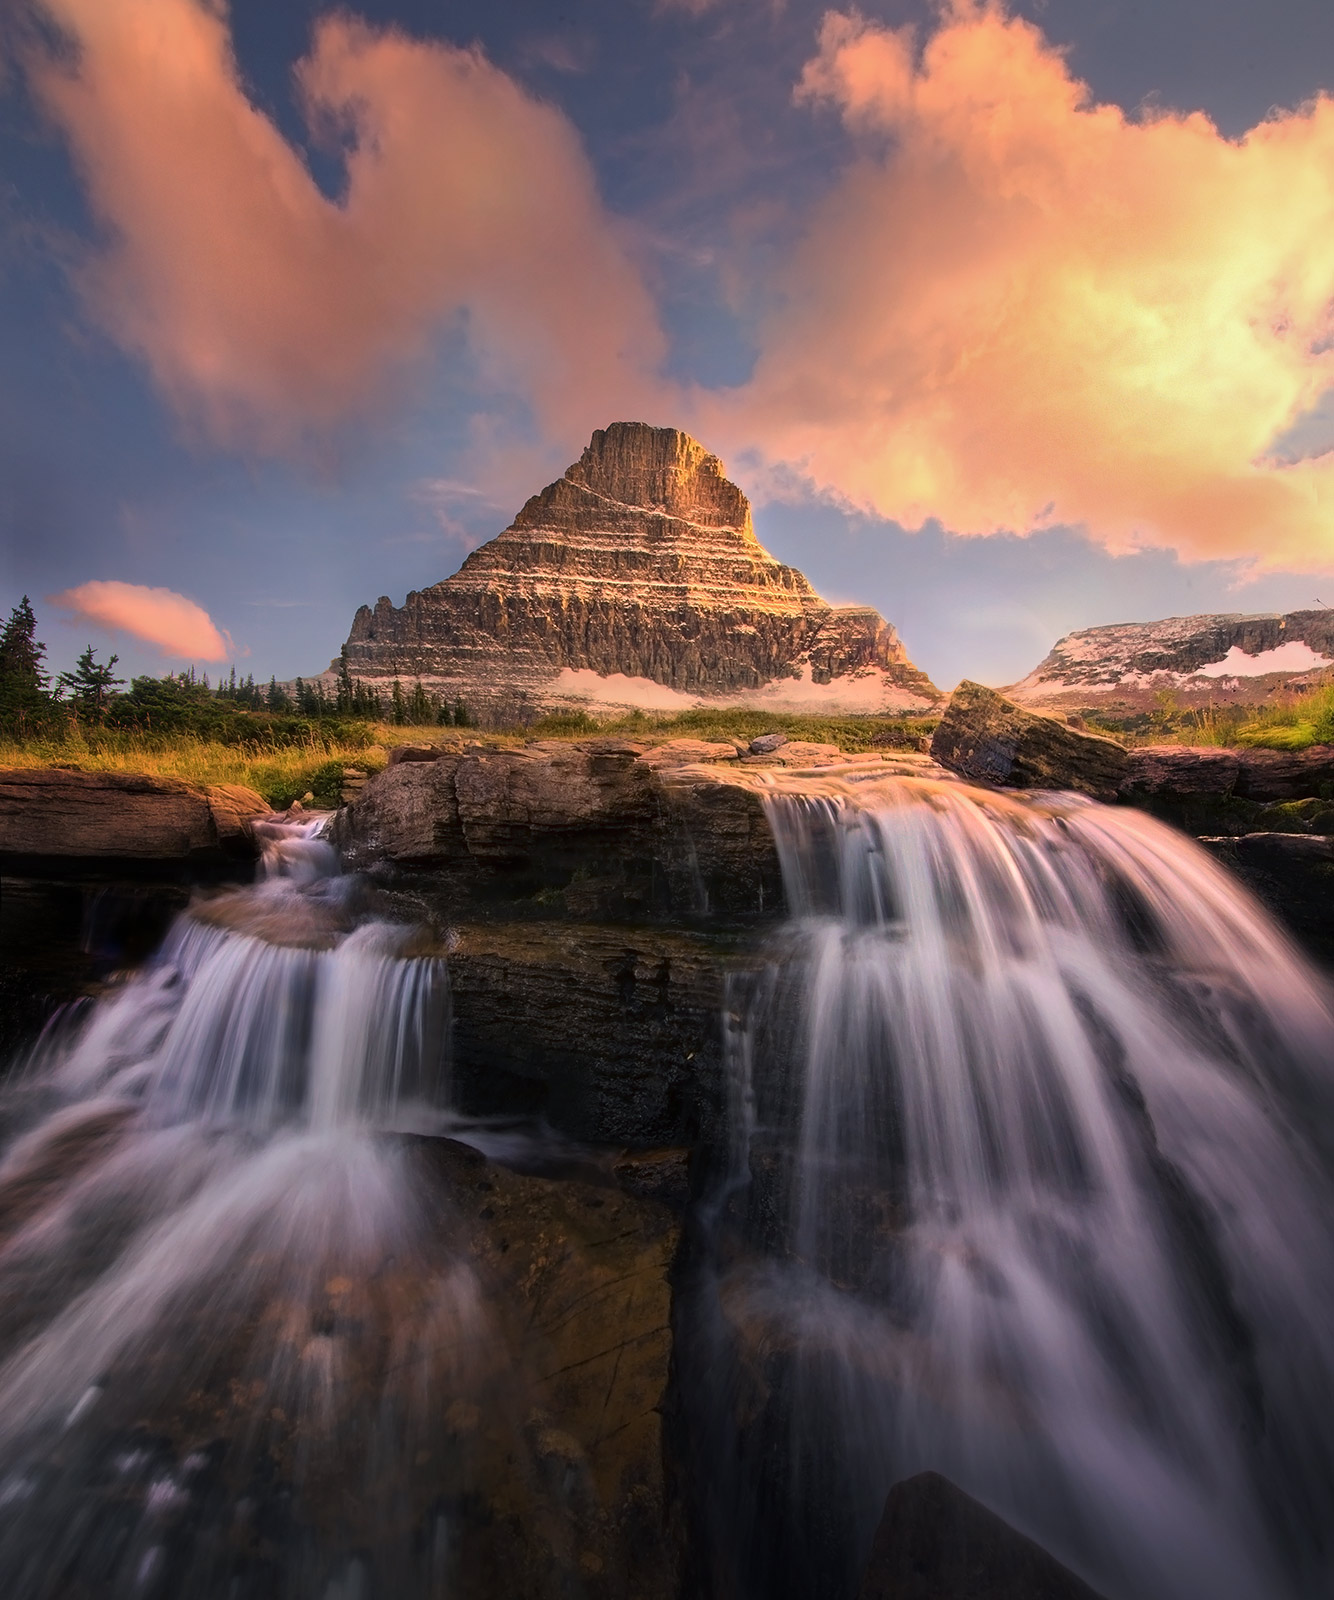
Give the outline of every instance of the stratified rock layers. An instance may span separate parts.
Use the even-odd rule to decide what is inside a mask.
[[[1166,691],[1185,704],[1260,703],[1276,694],[1300,693],[1334,680],[1334,610],[1326,609],[1279,614],[1208,614],[1088,628],[1064,636],[1029,675],[1005,691],[1015,701],[1029,707],[1064,711],[1095,710],[1102,715],[1131,714],[1154,707],[1156,698]]]
[[[895,631],[871,608],[829,606],[799,571],[770,557],[755,537],[747,497],[725,477],[721,462],[682,431],[619,422],[596,433],[576,465],[525,505],[509,528],[470,555],[456,574],[394,606],[387,597],[358,611],[343,653],[351,675],[364,680],[418,680],[490,717],[589,698],[605,703],[671,705],[670,694],[738,699],[759,690],[776,709],[788,684],[801,704],[888,711],[928,709],[941,697],[928,678],[911,664]],[[616,680],[605,694],[577,679]]]

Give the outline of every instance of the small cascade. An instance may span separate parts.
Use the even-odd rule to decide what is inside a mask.
[[[740,1420],[726,1456],[740,1465],[705,1517],[730,1586],[754,1599],[854,1595],[888,1486],[925,1468],[941,1472],[1045,1545],[1111,1600],[1313,1600],[1334,1590],[1334,1181],[1334,1026],[1328,990],[1261,910],[1196,845],[1143,815],[1060,795],[1017,800],[941,782],[825,783],[819,796],[775,792],[768,802],[793,917],[768,969],[732,998],[732,1166],[709,1219],[714,1265],[697,1314],[701,1412]]]
[[[445,964],[412,929],[365,917],[315,819],[261,823],[263,866],[256,885],[203,898],[179,918],[155,959],[45,1049],[0,1106],[0,1571],[11,1600],[53,1600],[73,1593],[122,1598],[485,1593],[498,1558],[479,1547],[467,1509],[502,1487],[512,1508],[524,1504],[513,1374],[468,1251],[405,1144],[385,1132],[439,1127],[446,1096],[448,989]]]

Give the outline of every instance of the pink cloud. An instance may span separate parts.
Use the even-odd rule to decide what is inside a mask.
[[[315,135],[346,150],[346,190],[336,202],[323,196],[299,154],[247,96],[238,74],[224,5],[177,0],[38,0],[76,47],[71,55],[28,54],[27,69],[37,97],[67,139],[107,239],[84,263],[80,283],[94,315],[121,345],[143,359],[176,410],[213,442],[273,452],[366,409],[399,376],[425,361],[441,329],[463,327],[484,384],[522,397],[563,434],[634,407],[663,348],[652,303],[601,203],[576,131],[559,110],[535,100],[480,53],[370,27],[342,12],[321,20],[295,77],[305,116]]]
[[[51,603],[110,630],[126,632],[159,648],[164,655],[204,661],[221,661],[233,653],[231,638],[216,626],[204,608],[170,589],[102,580],[88,582],[51,597]]]
[[[1114,550],[1157,543],[1196,557],[1244,558],[1279,567],[1322,567],[1334,563],[1334,453],[1287,465],[1270,459],[1271,445],[1334,381],[1334,99],[1275,114],[1238,141],[1224,138],[1202,114],[1153,113],[1134,118],[1094,100],[1036,28],[994,6],[957,0],[925,43],[852,14],[828,13],[796,93],[815,115],[832,107],[852,137],[855,155],[807,220],[801,244],[780,274],[781,306],[762,326],[753,381],[722,397],[700,397],[697,415],[721,448],[757,450],[769,464],[785,463],[835,498],[915,527],[930,517],[970,535],[1074,523]]]

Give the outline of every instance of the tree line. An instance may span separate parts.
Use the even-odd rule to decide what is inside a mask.
[[[333,687],[297,678],[290,689],[272,677],[266,686],[251,674],[241,679],[234,668],[215,684],[192,668],[158,678],[143,674],[128,681],[116,675],[117,654],[100,663],[91,644],[80,655],[73,670],[53,676],[45,669],[46,647],[37,637],[37,622],[26,594],[0,630],[0,728],[11,736],[49,736],[72,723],[129,730],[191,733],[230,740],[263,731],[277,735],[298,732],[293,722],[378,721],[404,725],[472,726],[472,719],[461,697],[433,696],[418,679],[407,689],[397,677],[385,694],[351,675],[344,653]]]

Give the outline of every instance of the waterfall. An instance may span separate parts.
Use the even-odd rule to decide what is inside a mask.
[[[755,1597],[852,1595],[889,1484],[928,1467],[943,1473],[1047,1547],[1112,1600],[1316,1600],[1334,1587],[1334,1075],[1330,992],[1266,915],[1197,845],[1142,814],[1060,795],[1013,799],[945,782],[823,783],[819,796],[774,792],[767,802],[792,916],[769,969],[732,1000],[732,1168],[715,1203],[713,1298],[700,1320],[715,1353],[702,1372],[732,1364],[707,1403],[740,1421],[739,1467],[714,1535],[737,1546],[742,1589]]]
[[[201,899],[180,917],[151,963],[57,1035],[0,1099],[0,1564],[11,1600],[54,1600],[76,1592],[108,1597],[432,1595],[457,1591],[467,1552],[465,1508],[515,1450],[503,1348],[470,1257],[404,1146],[384,1133],[437,1126],[445,1096],[446,964],[409,929],[367,917],[314,821],[264,823],[260,881]]]

